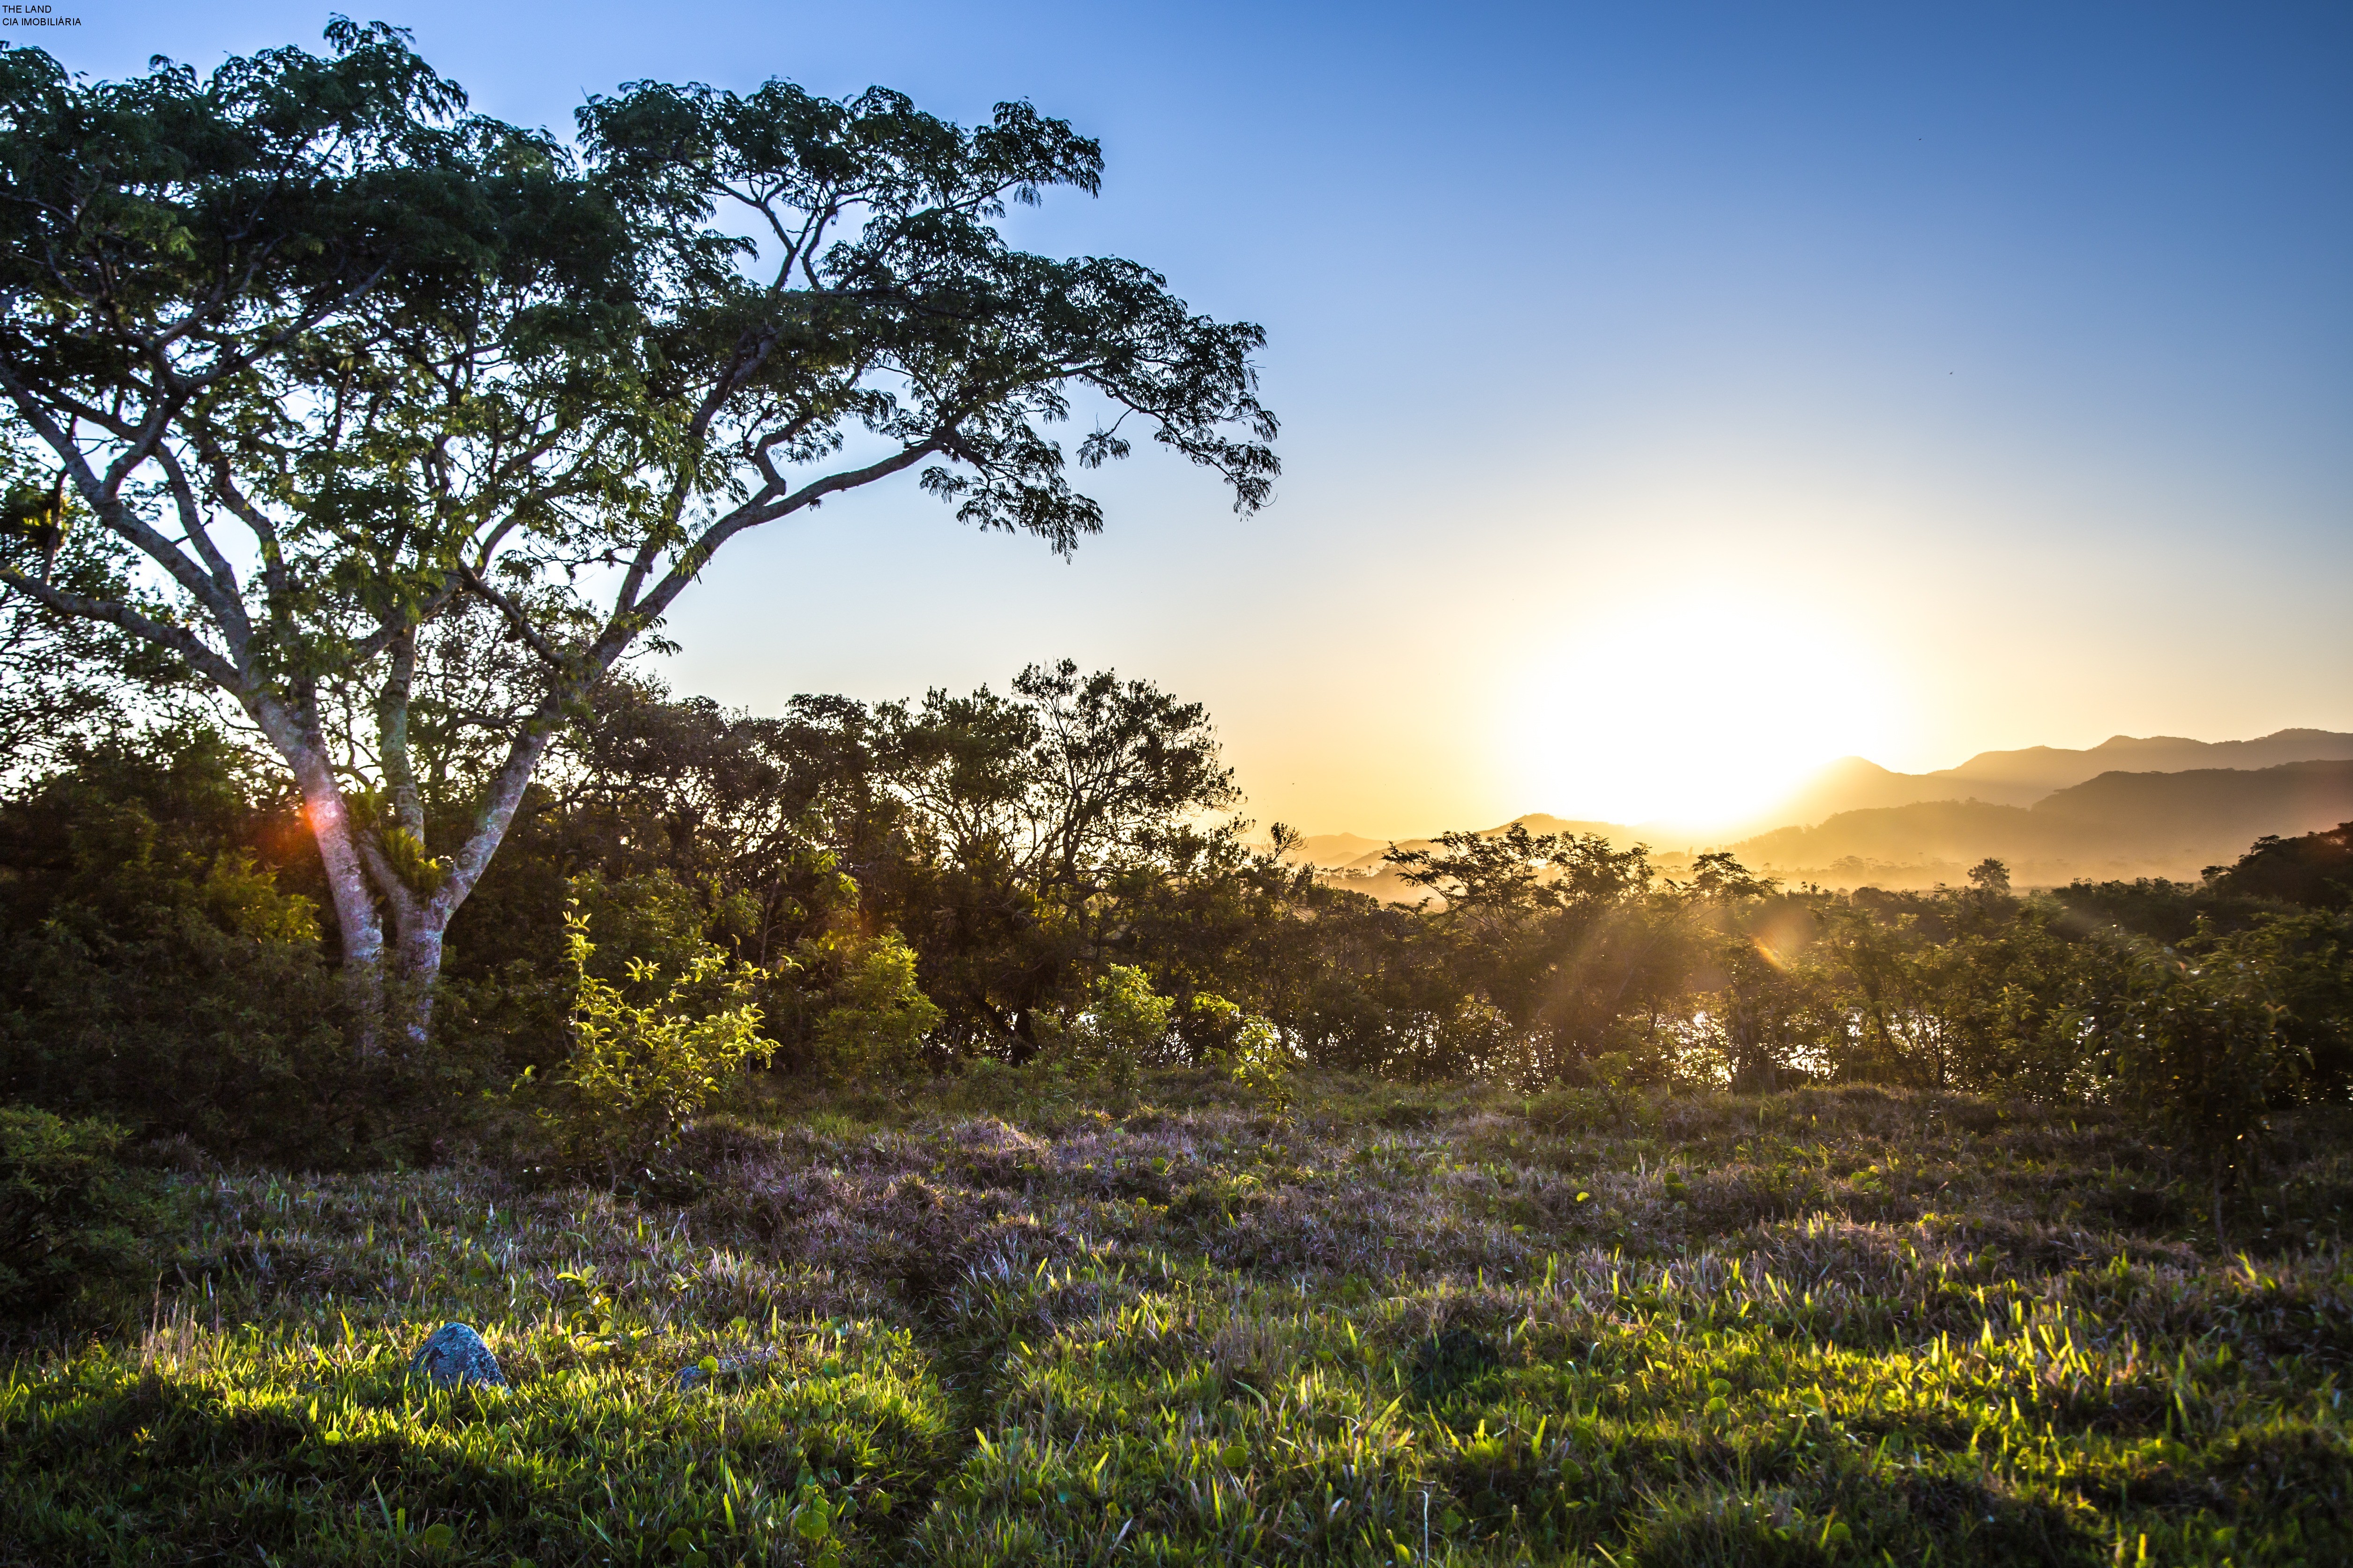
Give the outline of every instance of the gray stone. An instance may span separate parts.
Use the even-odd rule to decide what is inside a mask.
[[[775,1352],[767,1350],[738,1357],[717,1359],[715,1373],[700,1363],[683,1367],[676,1375],[676,1385],[682,1390],[691,1390],[706,1386],[719,1378],[733,1377],[765,1365],[773,1360]]]
[[[412,1359],[409,1371],[440,1387],[451,1388],[472,1384],[505,1387],[507,1383],[493,1353],[473,1327],[453,1321],[443,1326],[429,1338]]]

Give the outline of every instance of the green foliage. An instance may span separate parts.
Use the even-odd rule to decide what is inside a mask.
[[[800,950],[803,968],[831,977],[818,1002],[809,1038],[813,1058],[822,1072],[840,1081],[886,1085],[907,1079],[922,1069],[924,1043],[943,1016],[918,985],[916,955],[894,931],[869,939],[830,936],[805,943]]]
[[[1178,1009],[1175,999],[1158,994],[1142,966],[1112,964],[1094,979],[1084,1006],[1047,1046],[1048,1058],[1079,1070],[1104,1074],[1116,1085],[1130,1084],[1138,1067],[1165,1063],[1172,1047],[1172,1022]]]
[[[633,959],[645,959],[670,973],[682,973],[714,942],[759,968],[778,934],[744,880],[769,868],[729,863],[687,837],[681,855],[636,853],[641,840],[665,841],[658,823],[635,814],[598,813],[575,824],[552,812],[523,832],[452,930],[452,952],[436,999],[436,1028],[443,1038],[501,1068],[509,1079],[525,1070],[552,1071],[571,1049],[570,1013],[577,989],[566,974],[564,913],[575,905],[597,932],[589,968],[605,981],[622,982]],[[765,981],[758,988],[764,1007],[776,1013],[780,987]]]
[[[610,981],[621,981],[641,963],[670,973],[683,973],[730,942],[754,921],[750,900],[742,892],[730,892],[712,880],[697,889],[665,867],[612,879],[593,868],[570,880],[570,914],[594,926],[599,939],[585,956],[590,973]],[[567,934],[578,929],[572,920],[565,920]]]
[[[2282,1091],[2291,1088],[2302,1064],[2283,1048],[2277,1005],[2261,973],[2168,952],[2129,953],[2102,1021],[2120,1087],[2179,1130],[2200,1152],[2219,1160],[2255,1125]]]
[[[120,1163],[126,1133],[113,1123],[93,1119],[70,1121],[29,1107],[0,1106],[0,1318],[18,1318],[47,1310],[84,1294],[99,1294],[135,1275],[145,1259],[143,1232],[157,1215],[150,1183]]]
[[[572,1124],[566,1131],[575,1151],[602,1154],[609,1172],[652,1159],[748,1060],[764,1059],[775,1047],[757,1034],[761,1008],[749,999],[756,978],[715,946],[703,944],[666,978],[663,964],[640,956],[628,959],[622,984],[612,984],[595,972],[587,914],[568,911],[566,952],[575,987],[572,1021],[575,1047],[561,1073],[571,1097]]]
[[[1071,1030],[1073,1050],[1083,1059],[1092,1062],[1124,1060],[1133,1064],[1156,1063],[1166,1051],[1175,1001],[1155,992],[1145,971],[1141,966],[1113,964],[1095,979],[1084,1016]],[[1200,998],[1193,1004],[1198,1010],[1213,998]]]
[[[239,704],[303,790],[355,989],[404,983],[410,1034],[433,1003],[445,932],[504,840],[554,733],[596,713],[597,691],[735,536],[901,474],[975,526],[1034,535],[1066,555],[1103,520],[1071,477],[1129,454],[1118,417],[1066,452],[1054,432],[1080,391],[1221,479],[1245,514],[1271,499],[1276,421],[1256,395],[1260,328],[1195,312],[1139,263],[1021,252],[999,227],[1008,205],[1099,185],[1102,149],[1070,125],[1013,100],[965,128],[881,88],[831,100],[775,79],[748,93],[641,80],[589,100],[566,137],[474,115],[396,26],[332,19],[324,56],[283,47],[226,60],[207,78],[159,58],[135,80],[89,81],[30,47],[0,55],[0,360],[17,408],[0,458],[0,595],[124,634],[174,676]],[[1016,690],[1046,722],[1020,750],[1071,758],[1092,782],[1082,809],[1026,823],[1030,870],[1068,895],[1127,829],[1231,796],[1196,709],[1068,665],[1024,672]],[[50,578],[66,520],[84,515],[139,566],[68,589]],[[577,570],[587,557],[637,563],[611,580]],[[188,482],[178,452],[203,455],[204,483]]]
[[[1182,1021],[1197,1060],[1217,1066],[1249,1102],[1279,1117],[1291,1110],[1293,1076],[1298,1054],[1273,1023],[1213,994],[1193,995],[1184,1008]]]
[[[633,963],[687,984],[706,952],[725,952],[738,993],[679,1006],[713,1016],[756,1004],[785,1071],[881,1087],[986,1058],[1119,1079],[1162,1061],[1234,1067],[1274,1106],[1284,1063],[1372,1072],[1403,1082],[1495,1081],[1524,1092],[1630,1087],[1876,1083],[2146,1108],[2209,1156],[2282,1108],[2353,1094],[2344,917],[2210,884],[2079,884],[2051,896],[2014,894],[1999,865],[1977,867],[1968,888],[1921,893],[1788,891],[1715,852],[1676,882],[1653,877],[1646,853],[1587,836],[1451,835],[1395,862],[1445,901],[1398,909],[1243,849],[1238,824],[1198,825],[1231,789],[1203,712],[1146,685],[1057,666],[1023,671],[1010,696],[931,694],[920,706],[801,698],[781,720],[754,720],[635,682],[603,693],[590,731],[564,742],[570,795],[537,796],[515,847],[461,921],[429,1047],[349,1051],[350,999],[319,953],[320,882],[289,810],[219,738],[192,731],[102,749],[0,806],[0,1065],[14,1093],[61,1109],[104,1110],[224,1150],[334,1162],[427,1152],[462,1131],[456,1097],[527,1068],[552,1075],[574,1047],[562,908],[572,896],[597,933],[586,972],[634,1007],[660,1009],[664,994],[631,980]],[[2176,1004],[2189,973],[2239,998]],[[390,860],[407,830],[374,826]]]
[[[450,871],[447,860],[431,856],[419,834],[403,826],[387,826],[377,829],[377,840],[395,876],[410,890],[421,897],[429,897],[445,886]]]
[[[2219,1206],[2221,1183],[2257,1177],[2262,1131],[2272,1113],[2308,1098],[2316,1075],[2341,1084],[2348,1026],[2353,1027],[2353,921],[2314,911],[2292,917],[2263,916],[2247,930],[2221,936],[2203,927],[2177,951],[2146,945],[2116,953],[2107,984],[2095,992],[2088,1024],[2107,1053],[2111,1092],[2152,1114],[2211,1165]]]
[[[1246,1016],[1236,1029],[1230,1053],[1229,1072],[1233,1081],[1253,1103],[1276,1115],[1288,1114],[1293,1105],[1294,1053],[1274,1025],[1261,1016]]]
[[[149,1134],[186,1134],[216,1151],[337,1164],[416,1148],[418,1110],[436,1112],[450,1089],[448,1060],[427,1050],[357,1062],[344,1038],[349,1002],[321,950],[318,904],[302,888],[311,871],[299,854],[280,858],[290,835],[285,806],[259,787],[247,761],[217,733],[199,727],[98,746],[0,805],[0,1090],[66,1113],[105,1113]]]
[[[1607,1053],[1587,1065],[1585,1085],[1556,1087],[1529,1098],[1524,1112],[1534,1122],[1562,1132],[1624,1133],[1654,1130],[1662,1121],[1657,1104],[1637,1085],[1635,1062],[1626,1052]]]
[[[62,765],[106,738],[185,714],[189,689],[174,677],[177,662],[116,626],[68,616],[23,594],[0,589],[0,782],[21,786]],[[0,573],[15,571],[82,601],[112,600],[155,612],[164,596],[139,583],[135,552],[100,527],[40,458],[0,443],[0,480],[7,487],[0,506]]]

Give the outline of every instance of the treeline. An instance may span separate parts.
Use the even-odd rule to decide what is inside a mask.
[[[877,704],[807,696],[760,719],[635,679],[606,682],[534,784],[507,844],[453,924],[429,1031],[360,1049],[313,839],[280,773],[219,728],[198,720],[87,742],[0,804],[0,1094],[66,1112],[99,1112],[219,1150],[317,1163],[426,1155],[522,1083],[582,1082],[584,1042],[606,1026],[613,1095],[676,1095],[625,1058],[629,1032],[733,1019],[728,1068],[875,1084],[991,1061],[1047,1074],[1254,1059],[1261,1075],[1299,1064],[1421,1080],[1472,1076],[1618,1093],[1643,1086],[1864,1080],[1972,1089],[2054,1102],[2124,1097],[2170,1116],[2185,1138],[2220,1154],[2272,1110],[2353,1090],[2352,829],[2262,845],[2202,884],[2087,884],[2022,897],[1989,860],[1960,889],[1917,894],[1783,889],[1715,854],[1678,881],[1598,837],[1454,833],[1392,860],[1431,897],[1420,908],[1381,904],[1249,846],[1208,713],[1150,685],[1063,665],[1026,669],[1006,689]],[[456,700],[416,726],[427,841],[460,837],[480,764]]]

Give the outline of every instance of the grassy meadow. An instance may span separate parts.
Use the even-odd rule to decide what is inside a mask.
[[[1859,1088],[1755,1096],[1415,1089],[1310,1076],[1287,1117],[1257,1109],[1213,1073],[1161,1072],[1113,1090],[998,1069],[895,1100],[777,1102],[700,1124],[681,1168],[634,1193],[547,1187],[484,1163],[308,1179],[203,1166],[177,1172],[164,1278],[119,1324],[17,1342],[0,1383],[0,1560],[9,1563],[2336,1563],[2353,1560],[2353,1447],[2341,1384],[2353,1342],[2353,1274],[2343,1246],[2353,1171],[2340,1121],[2275,1122],[2257,1183],[2231,1196],[2219,1246],[2208,1193],[2113,1113],[2008,1110],[1978,1099]],[[447,1320],[480,1327],[512,1387],[432,1392],[406,1380],[409,1353]]]

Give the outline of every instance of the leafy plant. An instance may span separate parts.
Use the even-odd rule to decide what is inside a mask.
[[[2336,922],[2325,913],[2283,918],[2266,917],[2247,931],[2222,937],[2203,925],[2178,949],[2137,944],[2116,953],[2109,979],[2094,992],[2084,1032],[2106,1046],[2116,1092],[2153,1112],[2207,1163],[2217,1235],[2221,1234],[2223,1184],[2253,1176],[2253,1139],[2271,1112],[2294,1103],[2315,1064],[2314,1037],[2341,1037],[2349,994]]]
[[[1093,981],[1085,1007],[1069,1023],[1060,1038],[1061,1055],[1072,1068],[1105,1072],[1122,1089],[1132,1083],[1136,1068],[1163,1061],[1168,1049],[1171,1022],[1177,1007],[1174,999],[1156,993],[1143,967],[1113,964]]]
[[[896,931],[868,939],[831,936],[803,945],[805,962],[837,973],[811,1033],[811,1047],[824,1071],[849,1081],[891,1082],[907,1079],[921,1069],[923,1042],[941,1019],[941,1011],[918,986],[915,954]]]
[[[122,1167],[119,1157],[126,1135],[121,1127],[101,1120],[68,1120],[31,1107],[0,1107],[0,1316],[26,1316],[47,1310],[135,1272],[142,1259],[141,1234],[154,1214],[148,1183]]]
[[[10,1095],[67,1115],[102,1114],[142,1134],[185,1134],[216,1151],[309,1164],[343,1164],[399,1144],[410,1108],[440,1064],[416,1051],[359,1063],[346,1043],[347,996],[321,954],[317,905],[301,891],[301,865],[271,865],[268,852],[284,834],[284,803],[261,787],[227,736],[193,725],[95,746],[0,805],[0,1083]]]
[[[648,1158],[719,1091],[726,1077],[754,1058],[765,1059],[775,1047],[756,1032],[762,1010],[747,999],[757,975],[707,942],[667,982],[661,966],[642,957],[628,960],[625,990],[593,973],[589,918],[575,907],[566,911],[566,952],[576,991],[571,1020],[575,1045],[561,1075],[573,1095],[575,1131],[604,1155],[609,1170]]]
[[[1232,1081],[1261,1108],[1277,1115],[1288,1114],[1293,1101],[1293,1079],[1296,1056],[1275,1025],[1257,1015],[1244,1015],[1235,1033],[1229,1072]]]

